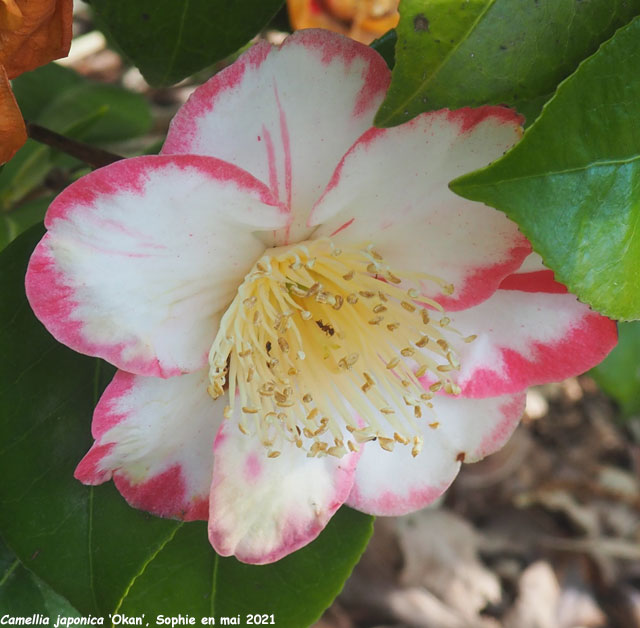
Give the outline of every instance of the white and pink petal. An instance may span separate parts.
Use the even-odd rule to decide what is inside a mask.
[[[450,181],[461,174],[485,166],[502,155],[521,136],[520,119],[512,110],[499,107],[483,107],[478,109],[444,110],[424,114],[401,126],[385,129],[371,129],[359,139],[340,162],[327,189],[313,209],[309,221],[310,226],[318,226],[313,238],[329,236],[339,243],[372,242],[388,264],[399,271],[428,273],[437,276],[456,288],[452,296],[444,295],[435,283],[423,283],[423,292],[436,299],[448,310],[462,309],[483,301],[495,291],[504,277],[517,270],[530,251],[530,245],[518,229],[504,214],[484,205],[457,196],[447,188]]]
[[[397,444],[392,452],[384,450],[375,442],[366,443],[359,461],[352,490],[346,505],[374,515],[397,516],[418,510],[430,504],[448,488],[456,476],[463,462],[474,462],[501,448],[511,435],[518,423],[524,409],[524,393],[479,400],[438,395],[434,400],[434,417],[422,419],[419,436],[423,438],[422,451],[416,456],[412,456],[412,447]]]
[[[216,333],[221,312],[232,299],[245,274],[266,248],[258,232],[280,228],[287,221],[266,187],[249,174],[228,163],[208,157],[179,155],[175,156],[146,156],[121,161],[93,172],[65,189],[50,206],[45,221],[48,231],[31,258],[26,279],[27,294],[34,312],[56,338],[81,353],[102,357],[122,369],[139,374],[166,377],[197,369],[206,364],[206,355]]]
[[[92,428],[95,443],[77,467],[75,477],[84,483],[92,485],[100,484],[112,478],[118,489],[130,505],[160,516],[191,520],[208,518],[208,499],[213,467],[213,442],[222,420],[225,401],[221,399],[214,402],[207,393],[208,371],[204,369],[197,372],[168,379],[138,376],[119,370],[104,392],[95,410]]]
[[[234,63],[198,88],[174,118],[162,152],[211,155],[238,165],[266,183],[290,214],[290,225],[274,234],[273,245],[279,245],[306,239],[312,230],[305,226],[309,211],[327,184],[337,163],[354,141],[372,125],[373,117],[383,98],[389,83],[390,73],[381,57],[368,47],[331,32],[320,30],[294,32],[280,47],[273,47],[263,41],[253,46]]]
[[[480,398],[515,392],[530,386],[564,379],[584,372],[604,359],[617,342],[617,330],[615,322],[593,311],[553,279],[553,273],[548,270],[529,270],[525,267],[525,272],[515,274],[503,280],[502,287],[488,300],[467,310],[455,313],[452,324],[466,337],[473,335],[478,336],[473,342],[465,343],[453,336],[450,339],[461,365],[456,381],[465,396]]]
[[[209,538],[215,550],[222,556],[233,555],[241,561],[254,564],[264,564],[273,562],[313,541],[349,495],[359,454],[352,453],[340,458],[331,456],[309,457],[304,449],[299,449],[292,443],[284,442],[278,457],[269,457],[269,450],[254,436],[242,434],[234,417],[224,423],[216,439],[213,478],[210,497]]]

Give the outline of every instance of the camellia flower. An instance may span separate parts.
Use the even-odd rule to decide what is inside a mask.
[[[395,515],[422,508],[446,490],[464,461],[475,461],[503,445],[522,415],[525,386],[578,374],[602,359],[616,342],[615,323],[593,312],[555,282],[513,223],[496,210],[455,196],[446,185],[451,179],[495,160],[521,136],[520,119],[511,110],[495,107],[426,113],[399,127],[381,130],[370,126],[389,83],[389,70],[374,50],[326,31],[300,31],[275,48],[262,41],[196,91],[174,119],[161,155],[123,160],[89,174],[67,188],[50,207],[45,221],[48,231],[33,254],[27,276],[27,293],[34,311],[56,338],[78,351],[106,359],[120,369],[98,403],[93,420],[94,445],[76,469],[78,479],[93,485],[111,479],[131,505],[168,517],[209,520],[210,541],[219,553],[257,564],[274,561],[314,539],[342,503],[372,514]]]

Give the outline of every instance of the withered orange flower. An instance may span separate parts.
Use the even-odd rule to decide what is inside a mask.
[[[9,161],[26,140],[26,131],[21,114],[10,87],[9,80],[21,74],[68,54],[71,41],[72,13],[73,0],[0,0],[0,164]]]
[[[323,28],[344,34],[358,41],[367,44],[397,25],[399,18],[398,8],[399,0],[287,0],[291,25],[296,30],[307,28]]]

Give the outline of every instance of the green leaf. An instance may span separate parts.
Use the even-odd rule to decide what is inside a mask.
[[[36,188],[42,184],[47,174],[51,169],[54,162],[65,156],[61,153],[52,149],[48,146],[29,139],[5,166],[0,173],[0,211],[9,209]],[[63,129],[53,129],[63,134],[73,137],[81,135],[108,111],[106,106],[102,105],[99,109],[89,112],[85,118],[78,118],[68,121],[69,126]],[[80,163],[75,160],[71,163]]]
[[[219,558],[208,544],[205,523],[188,524],[159,519],[129,507],[111,484],[88,488],[73,479],[73,469],[91,444],[90,419],[95,402],[114,370],[103,362],[73,352],[56,342],[33,316],[25,299],[23,284],[27,259],[43,232],[39,226],[18,237],[0,256],[0,411],[3,417],[0,428],[0,532],[23,564],[84,614],[107,615],[117,611],[129,614],[186,613],[197,616],[218,616],[260,612],[276,614],[278,626],[297,628],[312,623],[337,594],[361,554],[372,530],[372,518],[343,508],[314,543],[274,565],[258,567],[240,564],[233,558]]]
[[[12,88],[15,96],[24,118],[30,121],[35,121],[42,111],[60,94],[71,88],[86,83],[86,79],[74,71],[54,63],[51,63],[23,74],[12,80]]]
[[[260,566],[242,564],[233,558],[220,558],[207,547],[205,523],[183,526],[167,544],[141,577],[134,582],[118,611],[130,615],[137,615],[151,611],[167,615],[176,615],[188,607],[190,614],[198,617],[217,616],[233,616],[259,613],[275,615],[275,625],[293,628],[311,625],[339,592],[365,546],[372,530],[372,518],[347,508],[342,508],[333,518],[319,538],[312,544],[273,564]],[[190,579],[179,598],[173,593],[177,579]],[[150,592],[155,601],[152,607],[149,603]]]
[[[70,604],[34,575],[24,568],[18,559],[0,538],[0,614],[9,614],[15,616],[29,617],[34,614],[41,614],[54,622],[58,615],[63,615],[67,617],[79,617],[78,613]]]
[[[601,43],[640,12],[640,0],[403,0],[400,6],[401,19],[397,29],[396,63],[389,92],[376,117],[375,124],[379,126],[393,126],[404,122],[425,111],[489,104],[519,105],[553,92],[559,82],[573,71],[582,59],[593,53]]]
[[[16,203],[26,196],[29,192],[41,184],[51,167],[51,149],[32,140],[28,139],[11,160],[0,170],[0,211],[6,212]]]
[[[71,70],[50,64],[19,76],[14,82],[14,89],[25,118],[62,134],[92,144],[105,145],[143,135],[150,129],[152,122],[149,107],[143,97],[118,87],[90,82]],[[0,211],[8,210],[41,184],[53,165],[65,169],[77,166],[79,162],[32,140],[28,140],[15,156],[0,172]]]
[[[92,0],[92,5],[113,38],[124,52],[139,69],[149,83],[153,85],[166,85],[174,83],[215,62],[224,58],[249,41],[275,14],[284,0],[168,0]]]
[[[514,148],[491,166],[454,181],[450,187],[462,196],[485,203],[502,210],[518,224],[559,280],[593,308],[613,318],[632,319],[640,317],[640,237],[637,232],[640,212],[640,115],[637,104],[640,100],[640,78],[636,70],[640,60],[640,17],[620,31],[561,85],[538,119]]]
[[[87,82],[64,91],[47,107],[42,110],[38,116],[37,121],[41,125],[92,144],[108,144],[144,135],[151,127],[152,119],[148,105],[142,96],[112,85],[104,85]],[[79,120],[94,118],[93,123],[71,134],[69,130]]]
[[[45,196],[25,203],[11,211],[4,212],[0,212],[0,251],[24,231],[43,220],[46,211],[53,198],[52,196]]]
[[[633,322],[629,323],[620,323],[618,327],[619,335],[619,340],[618,344],[603,362],[590,371],[590,373],[603,391],[611,397],[619,404],[622,415],[626,418],[640,413],[640,322]]]
[[[395,48],[397,41],[397,34],[394,28],[371,42],[370,47],[377,51],[383,58],[389,68],[393,69],[395,62]]]

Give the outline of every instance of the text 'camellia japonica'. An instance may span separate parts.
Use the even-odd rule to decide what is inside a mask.
[[[389,84],[389,71],[376,51],[326,31],[301,31],[276,48],[262,41],[193,93],[174,119],[161,155],[126,159],[87,175],[63,191],[47,211],[47,233],[32,256],[27,276],[27,293],[35,313],[57,339],[80,352],[104,358],[120,369],[98,403],[93,420],[94,445],[77,467],[76,477],[89,485],[112,479],[130,504],[161,516],[209,520],[210,540],[217,552],[254,564],[274,561],[314,539],[342,503],[378,515],[397,515],[425,507],[448,487],[463,461],[475,461],[502,446],[522,413],[525,387],[579,373],[601,360],[616,343],[615,323],[591,311],[556,282],[514,224],[498,211],[454,196],[447,182],[500,157],[521,136],[520,118],[509,109],[494,107],[428,113],[391,130],[372,128],[372,120]]]

